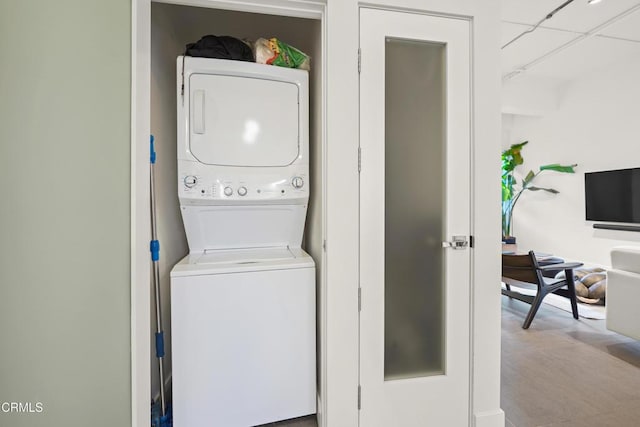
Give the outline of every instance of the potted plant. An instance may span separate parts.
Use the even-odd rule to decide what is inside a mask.
[[[512,236],[512,224],[513,210],[517,202],[521,196],[526,190],[535,191],[545,191],[554,194],[559,194],[557,190],[550,188],[545,188],[533,186],[532,183],[537,176],[546,170],[549,170],[564,173],[575,173],[576,164],[569,165],[551,164],[540,166],[537,172],[529,171],[518,187],[514,172],[517,166],[523,164],[522,149],[529,141],[525,141],[520,143],[514,144],[502,152],[501,158],[502,162],[502,226],[503,242],[508,243],[515,243],[515,237]]]

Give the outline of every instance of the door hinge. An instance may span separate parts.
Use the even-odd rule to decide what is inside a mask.
[[[324,252],[326,252],[327,248],[327,241],[325,238],[323,241],[322,247]]]
[[[362,386],[358,385],[358,395],[357,402],[358,410],[362,409],[361,408],[361,387]]]
[[[358,72],[360,75],[361,71],[361,50],[362,49],[358,48]]]
[[[469,237],[469,246],[470,248],[474,248],[474,237],[475,236],[471,235]]]
[[[359,287],[358,290],[358,310],[360,313],[362,305],[361,291],[361,287]]]
[[[361,172],[361,159],[362,161],[361,151],[362,151],[360,147],[358,147],[358,172]]]

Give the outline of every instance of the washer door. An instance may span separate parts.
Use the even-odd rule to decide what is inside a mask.
[[[278,261],[289,261],[297,259],[288,247],[276,248],[258,249],[254,248],[248,249],[224,250],[217,250],[206,252],[199,257],[195,264],[218,265],[244,265],[251,264],[270,263]]]
[[[191,154],[203,164],[226,166],[285,166],[294,162],[299,154],[299,89],[296,83],[247,77],[210,74],[191,74],[190,79],[189,133]]]

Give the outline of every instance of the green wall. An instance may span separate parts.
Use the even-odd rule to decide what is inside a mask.
[[[32,426],[128,426],[131,418],[130,309],[130,102],[131,6],[129,0],[1,0],[0,5],[0,427]],[[44,406],[42,413],[5,413],[5,402],[40,403]]]

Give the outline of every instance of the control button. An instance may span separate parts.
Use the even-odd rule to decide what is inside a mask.
[[[237,191],[240,196],[245,196],[247,193],[247,188],[243,186],[239,188],[238,189]]]
[[[303,178],[299,177],[294,177],[292,180],[292,184],[294,188],[299,189],[303,187],[304,183]]]
[[[224,194],[227,196],[231,196],[233,194],[233,190],[232,188],[227,186],[227,187],[224,188]]]
[[[184,183],[185,187],[189,188],[193,188],[197,183],[197,177],[192,175],[191,175],[184,177]]]

